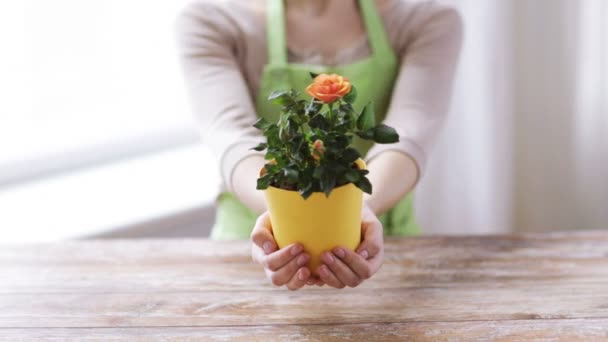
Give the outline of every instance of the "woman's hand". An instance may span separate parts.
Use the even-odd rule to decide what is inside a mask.
[[[277,286],[281,286],[286,285],[288,289],[293,290],[299,289],[305,285],[315,283],[307,266],[310,259],[309,255],[305,253],[301,244],[292,244],[279,250],[273,236],[268,212],[267,211],[260,215],[251,234],[252,246],[252,257],[254,261],[264,266],[266,274],[273,284]]]
[[[323,282],[328,285],[340,289],[346,286],[353,287],[357,286],[377,272],[382,265],[384,253],[383,236],[383,228],[381,223],[377,217],[369,207],[365,203],[362,212],[362,232],[363,240],[355,252],[343,247],[336,247],[330,252],[325,252],[321,259],[323,263],[317,270]]]

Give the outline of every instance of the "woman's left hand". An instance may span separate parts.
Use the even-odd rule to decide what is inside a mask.
[[[377,217],[369,207],[364,205],[362,212],[362,234],[363,240],[354,252],[347,248],[341,247],[336,247],[330,252],[326,252],[321,256],[322,264],[317,270],[322,282],[330,286],[341,289],[346,286],[355,287],[376,273],[380,268],[383,262],[384,251],[383,238],[383,226]]]

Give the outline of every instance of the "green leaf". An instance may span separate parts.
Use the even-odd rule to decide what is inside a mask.
[[[352,183],[354,183],[358,182],[360,178],[360,174],[354,170],[349,170],[345,175],[346,180]]]
[[[374,131],[373,129],[369,129],[371,130],[356,132],[356,134],[361,138],[367,140],[372,140],[374,137]]]
[[[254,127],[261,130],[264,130],[272,126],[272,123],[270,123],[267,121],[262,117],[260,117],[255,123],[253,126]]]
[[[311,79],[315,79],[319,74],[318,73],[310,72],[309,73],[309,74],[311,78]]]
[[[325,159],[333,159],[339,157],[338,155],[341,151],[334,145],[329,143],[325,145],[325,151],[324,155]]]
[[[357,187],[361,189],[362,191],[371,195],[372,193],[372,186],[368,179],[366,177],[362,177],[355,183],[354,183]]]
[[[277,164],[273,163],[266,163],[264,166],[264,167],[268,173],[267,174],[267,175],[275,173],[279,170],[280,167]]]
[[[339,109],[344,112],[350,114],[355,112],[354,108],[353,108],[352,104],[348,103],[342,103],[341,105],[340,103]]]
[[[304,138],[302,134],[296,134],[294,138],[290,141],[290,143],[288,147],[291,154],[294,155],[298,153],[304,143]]]
[[[357,128],[362,131],[365,131],[370,129],[374,127],[375,125],[375,116],[374,107],[372,102],[370,102],[363,108],[362,112],[359,116],[357,122]]]
[[[328,198],[331,192],[335,187],[336,183],[336,179],[335,175],[325,173],[321,179],[321,189],[325,194]]]
[[[297,92],[293,91],[294,90],[291,90],[287,91],[274,91],[269,95],[268,100],[276,104],[279,104],[284,106],[288,106],[293,105],[296,101],[295,102],[295,97],[297,97]]]
[[[254,147],[249,150],[262,151],[268,147],[268,144],[264,143],[260,143],[255,147]]]
[[[342,133],[347,133],[351,127],[351,125],[350,121],[342,120],[338,122],[338,124],[333,129]]]
[[[268,99],[269,101],[273,101],[277,99],[289,96],[289,91],[274,91],[269,95]]]
[[[281,115],[279,120],[277,124],[279,128],[278,136],[280,140],[286,142],[290,140],[292,136],[290,129],[290,123],[287,115]]]
[[[349,147],[343,152],[342,159],[347,165],[357,160],[360,156],[359,152],[355,149],[351,147]]]
[[[333,160],[335,161],[329,161],[327,165],[326,166],[330,171],[331,174],[336,175],[342,174],[351,168],[344,167],[342,162],[338,160]]]
[[[270,184],[270,180],[271,180],[270,174],[267,173],[267,174],[257,179],[257,184],[256,189],[259,190],[263,190],[268,188]]]
[[[278,154],[278,152],[274,151],[267,151],[264,157],[265,160],[269,160],[269,161],[277,158]]]
[[[373,138],[376,143],[385,144],[399,142],[399,136],[395,130],[395,129],[389,126],[381,124],[374,128],[374,134]]]
[[[317,114],[322,107],[324,103],[316,101],[313,100],[309,102],[309,103],[305,108],[305,115],[309,116],[313,116]]]
[[[296,169],[290,168],[285,168],[284,170],[283,168],[283,173],[286,179],[291,183],[295,183],[298,179],[299,173]]]
[[[307,199],[314,191],[312,183],[308,183],[304,188],[299,191],[300,195],[305,199]]]
[[[312,177],[316,179],[321,179],[322,176],[325,170],[323,166],[319,165],[321,166],[316,167],[313,172]]]
[[[348,103],[351,104],[356,100],[357,96],[357,90],[355,86],[353,85],[351,85],[351,91],[346,95],[342,98]]]
[[[311,128],[317,128],[325,131],[329,129],[330,127],[330,122],[321,114],[317,114],[310,119],[309,123],[308,123]]]

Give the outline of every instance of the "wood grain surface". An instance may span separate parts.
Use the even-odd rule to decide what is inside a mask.
[[[358,288],[341,290],[311,287],[294,292],[272,286],[258,265],[251,263],[249,242],[217,242],[206,240],[90,240],[41,245],[0,246],[0,340],[13,341],[48,340],[59,341],[240,340],[244,341],[293,340],[425,340],[438,341],[479,340],[608,341],[608,231],[476,237],[426,237],[402,239],[387,239],[385,263],[379,273]]]

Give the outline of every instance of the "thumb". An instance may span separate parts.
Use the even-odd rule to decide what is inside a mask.
[[[270,218],[268,211],[266,211],[258,217],[250,237],[253,243],[263,250],[266,255],[271,253],[277,250],[277,246],[274,237],[272,233],[272,229],[271,225]]]
[[[362,222],[362,241],[355,251],[366,260],[377,255],[381,250],[383,245],[383,227],[381,223],[378,219],[372,220],[367,220],[363,219]]]

